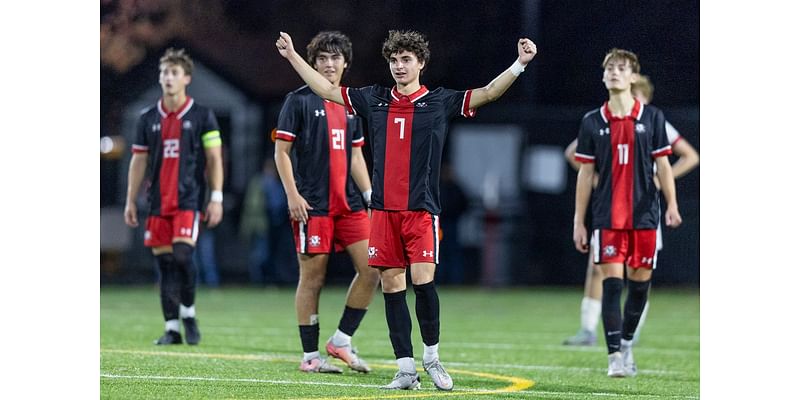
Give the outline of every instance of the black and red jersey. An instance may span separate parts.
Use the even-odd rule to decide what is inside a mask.
[[[364,209],[361,195],[351,176],[351,161],[352,147],[360,147],[364,145],[363,128],[359,118],[347,113],[344,106],[323,99],[317,95],[306,85],[287,95],[278,118],[276,139],[293,142],[292,146],[295,157],[293,171],[298,191],[313,209],[308,211],[309,215],[339,215]]]
[[[212,110],[197,104],[191,97],[187,97],[186,102],[176,112],[169,112],[164,109],[162,100],[142,113],[138,121],[135,140],[131,148],[134,153],[148,153],[148,175],[151,183],[149,195],[150,207],[150,215],[170,216],[181,210],[201,210],[205,202],[206,181],[204,141],[206,146],[221,146],[218,123]]]
[[[658,192],[653,179],[653,167],[655,158],[671,154],[671,146],[666,133],[664,114],[657,107],[643,105],[636,100],[629,116],[613,117],[606,103],[601,107],[586,114],[583,118],[578,138],[578,144],[575,157],[576,161],[594,164],[599,177],[599,182],[592,195],[592,217],[593,229],[656,229],[659,222]]]
[[[375,85],[361,88],[342,87],[342,94],[346,107],[367,120],[373,160],[372,186],[373,190],[371,208],[386,210],[426,210],[434,214],[440,214],[439,179],[443,149],[450,122],[455,116],[474,117],[475,109],[467,109],[472,91],[458,91],[440,88],[430,91],[424,86],[411,95],[404,95],[396,90]]]

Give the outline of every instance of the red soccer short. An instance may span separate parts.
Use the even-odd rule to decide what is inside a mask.
[[[199,222],[201,215],[200,211],[180,210],[175,214],[167,216],[151,216],[147,218],[146,225],[146,230],[144,236],[144,243],[146,247],[156,247],[172,245],[174,238],[186,238],[196,242],[199,229]]]
[[[369,266],[382,267],[404,268],[413,263],[438,263],[439,249],[439,217],[427,211],[391,211],[373,210],[372,214],[369,244]]]
[[[331,250],[331,244],[335,245],[335,251],[341,251],[352,244],[369,238],[370,222],[366,211],[363,210],[336,216],[309,216],[307,223],[292,221],[292,227],[297,253],[304,254],[328,254]]]
[[[655,269],[657,256],[657,233],[655,229],[614,230],[597,229],[593,231],[592,240],[593,261],[597,264],[616,263],[621,263],[633,268],[642,268]]]

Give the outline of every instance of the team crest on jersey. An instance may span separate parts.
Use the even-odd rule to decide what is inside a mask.
[[[612,245],[608,245],[603,248],[604,255],[609,257],[614,256],[617,254],[617,249]]]
[[[636,133],[643,133],[646,131],[645,126],[645,125],[641,123],[637,123],[636,125],[635,123],[635,129]]]
[[[379,250],[375,247],[369,247],[368,250],[368,258],[372,259],[373,258],[377,257],[378,251]]]
[[[319,110],[314,110],[314,113],[316,117],[325,116],[325,110],[323,109]]]
[[[320,237],[318,235],[314,235],[309,238],[309,242],[310,246],[314,247],[318,247],[320,245],[321,241]]]
[[[161,129],[160,124],[161,123],[154,123],[151,128],[152,132],[157,132]]]
[[[188,130],[192,128],[192,124],[191,121],[187,120],[185,120],[182,125],[182,128],[186,130]]]
[[[598,132],[598,133],[600,136],[607,135],[610,133],[610,129],[607,127],[603,128],[600,128]]]

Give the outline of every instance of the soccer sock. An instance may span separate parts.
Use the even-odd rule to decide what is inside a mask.
[[[311,360],[315,358],[319,358],[321,357],[319,351],[315,351],[311,352],[304,352],[303,357],[303,361],[307,361]]]
[[[650,285],[650,281],[638,282],[628,280],[628,293],[624,309],[623,329],[622,338],[628,340],[632,340],[635,331],[639,323],[641,315],[647,301],[648,293]]]
[[[179,309],[179,315],[181,319],[190,318],[195,318],[196,314],[195,307],[194,305],[188,307],[182,304],[180,304]]]
[[[156,256],[160,274],[160,294],[162,310],[165,321],[176,320],[179,315],[180,291],[179,275],[174,264],[174,257],[172,253],[167,253]]]
[[[420,328],[421,335],[425,345],[431,346],[439,343],[440,326],[439,313],[440,308],[438,295],[433,281],[420,285],[413,285],[416,297],[416,313]]]
[[[384,293],[386,318],[389,331],[390,340],[397,359],[406,358],[413,358],[413,350],[411,340],[411,333],[412,325],[410,315],[406,301],[406,290],[394,293]]]
[[[339,329],[337,329],[331,339],[334,346],[338,347],[347,346],[351,345],[351,340],[352,336],[347,334],[343,332]]]
[[[170,319],[165,322],[165,331],[170,331],[179,332],[180,327],[178,319]]]
[[[352,337],[360,324],[367,311],[366,309],[357,309],[346,306],[339,323],[338,331],[347,335],[349,342],[349,337]]]
[[[416,371],[415,362],[413,357],[405,357],[397,359],[397,363],[400,371],[407,373],[415,373]]]
[[[622,317],[620,307],[620,300],[624,281],[620,278],[612,278],[606,278],[603,282],[602,313],[608,354],[616,352],[620,350],[620,344],[622,325]]]
[[[423,363],[429,363],[439,358],[438,349],[440,345],[436,344],[431,346],[425,345],[424,344]]]
[[[193,261],[192,254],[195,248],[187,243],[178,242],[173,244],[173,252],[175,259],[175,263],[180,274],[181,283],[180,290],[180,296],[181,304],[188,306],[194,306],[197,275],[197,271]]]
[[[596,333],[597,327],[602,311],[602,301],[588,297],[583,297],[581,305],[581,328],[594,334]]]
[[[645,323],[649,308],[649,299],[646,303],[645,301],[645,306],[643,310],[638,324],[634,333],[634,337],[633,341],[635,342],[639,340],[638,339],[641,333],[643,327]],[[649,298],[649,293],[648,296]]]
[[[310,353],[318,351],[319,327],[318,323],[313,325],[299,325],[300,336],[301,340],[302,346],[304,353]]]

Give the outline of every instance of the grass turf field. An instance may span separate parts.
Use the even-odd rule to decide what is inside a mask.
[[[415,355],[423,386],[420,391],[384,391],[377,388],[389,382],[397,370],[387,332],[382,298],[379,291],[352,342],[374,370],[368,375],[355,373],[338,360],[331,361],[345,368],[344,374],[308,374],[297,371],[302,352],[293,306],[293,289],[253,289],[247,288],[199,289],[197,301],[198,322],[203,336],[200,345],[155,346],[151,342],[162,334],[163,326],[157,289],[153,286],[141,287],[106,286],[101,289],[100,398],[119,399],[344,399],[417,398],[445,397],[455,399],[699,399],[700,378],[699,291],[655,288],[651,293],[651,306],[641,341],[634,351],[640,373],[634,378],[614,379],[606,377],[607,360],[603,337],[595,348],[561,346],[561,341],[578,329],[581,292],[579,288],[536,288],[500,290],[439,288],[442,324],[440,357],[456,383],[453,392],[436,391],[427,375],[421,369],[422,344],[414,312],[414,291],[407,294],[414,326],[412,333]],[[346,287],[328,287],[323,290],[320,308],[320,350],[339,323]]]

